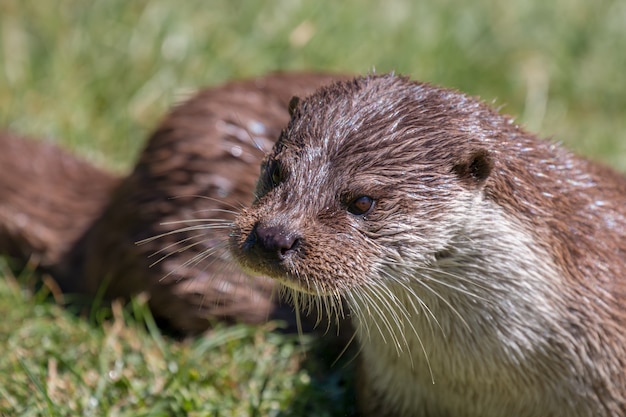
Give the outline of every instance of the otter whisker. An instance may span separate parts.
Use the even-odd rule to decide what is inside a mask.
[[[185,238],[171,243],[148,255],[148,258],[151,258],[166,252],[166,255],[161,259],[163,259],[174,254],[181,253],[181,250],[169,250],[179,245],[187,242],[204,236],[204,234],[199,234],[197,235],[189,236]],[[159,261],[155,262],[158,263]]]
[[[343,305],[340,297],[336,294],[331,294],[324,296],[323,303],[326,307],[326,312],[328,320],[327,327],[327,331],[329,330],[332,323],[331,321],[334,317],[334,322],[336,326],[337,330],[337,335],[339,331],[342,319],[345,318],[345,313],[343,309]]]
[[[238,215],[238,210],[245,206],[236,207],[236,205],[230,202],[205,195],[191,194],[189,195],[178,195],[169,197],[169,199],[191,198],[195,198],[207,200],[215,202],[229,206],[237,210],[237,211],[230,211],[226,210],[224,211],[233,214]]]
[[[431,317],[435,322],[437,326],[443,333],[443,329],[439,321],[433,312],[417,293],[413,287],[403,280],[399,279],[389,272],[387,271],[381,270],[381,273],[395,284],[400,286],[407,294],[404,295],[403,299],[410,304],[413,310],[418,314],[420,310],[424,312],[429,322]],[[419,310],[418,312],[418,307],[413,300],[417,300],[419,306]]]
[[[223,244],[219,244],[199,253],[191,258],[186,260],[163,276],[160,280],[163,280],[167,278],[180,270],[180,269],[191,266],[196,266],[205,259],[215,254],[218,250],[223,249]],[[153,263],[151,266],[155,265],[171,256],[176,253],[181,253],[186,251],[192,248],[205,242],[207,240],[201,240],[180,249],[172,252],[162,257]],[[209,263],[204,269],[208,268],[210,265]]]
[[[453,284],[442,279],[436,278],[434,275],[440,272],[442,272],[436,269],[425,268],[424,271],[434,272],[435,274],[425,274],[421,277],[426,280],[431,281],[437,284],[453,290],[457,292],[468,296],[479,301],[487,303],[491,303],[492,301],[467,289]],[[473,280],[469,279],[461,280],[461,281],[467,283],[473,283]],[[448,273],[444,274],[454,278],[459,278],[452,274]],[[486,291],[485,292],[489,291],[486,287],[482,286],[478,287]]]
[[[135,242],[136,245],[143,245],[157,240],[166,237],[186,232],[202,230],[202,231],[211,230],[227,229],[231,226],[227,225],[194,225],[189,227],[181,228],[177,229],[156,235]]]
[[[192,265],[197,266],[201,262],[214,255],[219,251],[217,250],[223,249],[224,243],[220,243],[220,244],[210,247],[200,252],[185,262],[183,264],[187,266]],[[183,250],[187,250],[199,244],[205,243],[203,240],[192,245],[190,245]]]
[[[395,323],[400,325],[403,328],[398,329],[401,335],[411,359],[411,365],[413,366],[412,356],[410,354],[411,348],[404,334],[404,327],[408,324],[411,329],[418,340],[427,361],[429,363],[428,356],[418,331],[413,324],[413,321],[409,313],[406,309],[406,307],[389,288],[381,285],[377,287],[382,290],[386,290],[387,295],[391,301],[395,304],[395,308],[392,308],[391,303],[388,304],[384,303],[384,298],[381,293],[379,297],[384,306],[394,317]],[[400,312],[404,320],[397,316],[396,310]]]
[[[458,286],[446,281],[434,277],[435,274],[444,275],[467,284],[474,286],[486,292],[490,291],[489,288],[477,282],[473,279],[456,274],[437,268],[423,266],[419,268],[426,272],[430,272],[433,274],[428,274],[422,273],[418,275],[412,276],[406,274],[388,275],[396,282],[400,282],[400,278],[404,278],[404,282],[420,281],[420,279],[426,279],[451,289],[469,296],[475,299],[485,302],[490,302],[490,300],[475,293],[466,288]],[[385,264],[390,266],[395,269],[397,268],[397,264],[389,262],[382,262]]]
[[[227,219],[213,218],[195,218],[193,219],[176,220],[165,222],[161,222],[160,225],[174,225],[181,224],[202,223],[220,223],[226,227],[232,227],[232,221]],[[213,226],[215,225],[210,225]]]
[[[211,213],[215,212],[220,213],[224,213],[230,215],[238,215],[240,211],[235,211],[227,209],[221,208],[203,208],[205,209],[201,209],[191,212],[195,214],[200,213],[204,213],[211,212]],[[230,221],[227,219],[222,219],[228,221]]]
[[[401,352],[403,352],[402,346],[396,332],[394,331],[394,327],[391,322],[391,318],[398,324],[400,320],[399,317],[395,311],[389,310],[391,317],[387,317],[384,313],[383,308],[388,309],[388,305],[385,302],[384,298],[378,292],[380,286],[376,285],[371,292],[366,292],[371,303],[371,307],[375,310],[376,316],[382,321],[384,326],[388,332],[389,337],[391,338],[399,357]],[[404,339],[404,346],[408,346],[403,334],[399,332],[401,337]],[[383,331],[379,326],[379,331]],[[372,295],[375,298],[371,298]],[[376,323],[379,320],[375,320]],[[383,336],[381,332],[381,336]]]
[[[370,320],[364,320],[361,318],[370,317],[376,317],[379,315],[374,315],[371,309],[374,308],[374,302],[366,291],[358,291],[359,297],[355,297],[353,292],[351,291],[346,294],[352,302],[354,311],[360,313],[356,316],[359,317],[358,324],[360,325],[365,323],[367,331],[368,337],[372,337],[369,328]],[[388,343],[384,333],[377,320],[372,320],[373,324],[378,330],[378,332],[381,336],[383,343]],[[355,308],[357,305],[359,308]],[[361,311],[363,309],[366,311]]]
[[[437,291],[424,282],[424,280],[417,280],[418,284],[428,290],[445,304],[461,321],[467,329],[471,331],[471,328],[463,316],[457,309],[453,307],[451,303]]]
[[[344,308],[343,299],[339,293],[336,291],[329,297],[332,297],[333,306],[335,321],[337,328],[338,333],[342,319],[345,319],[346,315]]]
[[[423,352],[430,370],[430,361],[424,345],[417,331],[411,322],[410,317],[407,313],[404,307],[388,288],[384,288],[379,285],[375,285],[371,293],[376,299],[370,298],[370,291],[359,291],[359,296],[370,300],[365,303],[367,310],[371,307],[376,311],[375,319],[372,320],[378,329],[382,339],[386,343],[386,339],[381,327],[378,324],[378,320],[382,321],[394,343],[398,357],[403,353],[402,344],[406,347],[412,368],[414,366],[411,352],[411,348],[401,328],[397,328],[397,333],[388,318],[381,309],[381,305],[393,318],[396,324],[403,327],[408,323],[416,336]],[[385,303],[385,299],[383,294],[378,293],[385,290],[403,316],[405,320],[401,320],[395,311],[389,304]],[[403,344],[398,337],[398,332],[402,340]],[[368,323],[371,320],[363,320]],[[431,368],[431,377],[433,377]]]
[[[163,253],[168,250],[164,255],[152,262],[148,267],[153,267],[166,259],[170,257],[184,252],[197,245],[201,244],[206,241],[204,240],[197,241],[178,249],[174,250],[169,250],[176,246],[198,238],[205,235],[197,235],[195,236],[191,236],[181,240],[172,243],[168,245],[147,256],[150,258]]]
[[[422,268],[426,271],[432,272],[450,277],[454,279],[478,288],[486,292],[490,292],[490,288],[485,286],[478,282],[474,279],[450,272],[443,269],[429,267]],[[468,295],[481,301],[489,302],[489,300],[471,292],[471,291],[452,286],[448,283],[448,287],[455,290],[463,292]],[[437,281],[443,285],[446,285],[445,281],[435,280],[432,275],[428,275],[429,280]]]
[[[304,349],[304,332],[303,332],[301,316],[300,311],[300,300],[299,293],[294,290],[291,290],[294,307],[296,318],[296,322],[297,330],[301,343]]]
[[[395,277],[396,280],[404,279],[406,283],[415,280],[416,276],[426,275],[424,274],[418,274],[421,270],[447,276],[479,288],[485,290],[489,289],[472,279],[446,270],[442,268],[433,267],[426,265],[421,265],[417,268],[413,268],[414,272],[414,275],[410,275],[405,272]],[[398,270],[399,265],[407,264],[407,261],[402,260],[398,261],[394,260],[392,261],[384,260],[380,263],[387,266],[391,269]]]
[[[356,330],[354,330],[350,338],[334,360],[331,364],[331,367],[334,367],[347,351],[352,344],[355,340],[357,336],[357,334]],[[357,351],[353,357],[346,364],[346,365],[350,364],[353,360],[357,358],[362,348],[359,344]]]

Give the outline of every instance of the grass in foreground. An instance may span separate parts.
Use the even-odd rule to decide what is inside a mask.
[[[3,342],[3,353],[0,357],[0,372],[3,382],[0,386],[0,415],[7,416],[266,416],[342,416],[351,414],[350,398],[343,374],[347,370],[339,365],[330,371],[310,354],[303,355],[310,343],[300,346],[294,337],[273,333],[270,325],[254,328],[246,326],[218,327],[205,336],[181,341],[162,336],[144,305],[138,298],[125,308],[115,303],[111,310],[101,309],[97,315],[111,318],[94,317],[92,321],[73,315],[52,302],[45,287],[34,291],[25,290],[25,278],[15,279],[9,276],[0,285],[0,338]]]

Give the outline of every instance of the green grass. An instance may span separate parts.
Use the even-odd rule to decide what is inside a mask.
[[[0,358],[0,415],[13,416],[221,416],[324,416],[341,415],[352,408],[341,375],[346,368],[323,369],[318,361],[306,360],[303,353],[313,341],[305,338],[303,346],[295,344],[295,338],[270,332],[272,324],[255,328],[244,326],[218,327],[203,337],[177,341],[161,335],[144,304],[139,300],[124,308],[117,304],[99,313],[111,317],[88,320],[72,314],[49,302],[45,288],[38,291],[24,291],[25,283],[32,282],[29,276],[15,279],[6,273],[7,281],[0,285],[0,314],[5,318],[0,324],[0,337],[3,342]]]
[[[482,96],[544,136],[552,136],[574,149],[626,171],[626,3],[620,0],[516,0],[436,1],[382,0],[250,1],[233,0],[139,1],[115,0],[78,1],[2,0],[0,7],[0,126],[61,143],[97,164],[122,172],[129,170],[146,136],[168,107],[201,86],[280,69],[316,69],[358,73],[394,71]],[[352,411],[338,377],[344,370],[333,368],[328,374],[310,367],[300,368],[301,352],[294,341],[256,328],[220,328],[207,337],[183,341],[169,340],[143,324],[151,320],[140,304],[101,313],[112,318],[85,319],[57,307],[43,290],[31,289],[29,276],[14,280],[6,268],[0,270],[0,352],[0,416],[60,415],[187,415],[206,416],[325,415],[343,415]]]

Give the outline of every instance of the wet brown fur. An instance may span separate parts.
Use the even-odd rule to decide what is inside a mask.
[[[365,416],[503,416],[626,416],[626,179],[621,174],[580,157],[551,142],[536,137],[479,101],[453,91],[389,75],[365,77],[327,87],[293,105],[292,119],[264,163],[257,190],[257,201],[237,218],[231,240],[232,253],[247,270],[269,275],[313,301],[333,304],[345,297],[352,312],[361,349],[360,407]],[[360,216],[350,212],[351,203],[360,196],[373,197],[373,208]]]

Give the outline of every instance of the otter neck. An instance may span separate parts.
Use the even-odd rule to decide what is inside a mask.
[[[563,398],[577,396],[560,390],[573,385],[555,383],[554,391],[548,392],[540,381],[545,380],[542,363],[563,360],[553,345],[554,336],[561,333],[565,312],[558,308],[565,303],[558,299],[563,287],[557,265],[545,256],[535,237],[523,224],[507,215],[499,206],[485,200],[480,202],[482,215],[468,222],[453,240],[451,250],[430,267],[416,267],[410,263],[381,265],[375,283],[349,293],[346,298],[353,312],[357,334],[372,384],[395,400],[398,410],[413,410],[423,406],[426,413],[449,413],[460,416],[535,415],[523,406],[534,402],[541,405],[541,410],[562,409]],[[574,369],[559,369],[560,373],[552,376],[556,381],[576,378]],[[416,379],[425,388],[421,391],[415,387]],[[569,415],[584,415],[573,409]],[[519,398],[512,404],[509,398]]]

